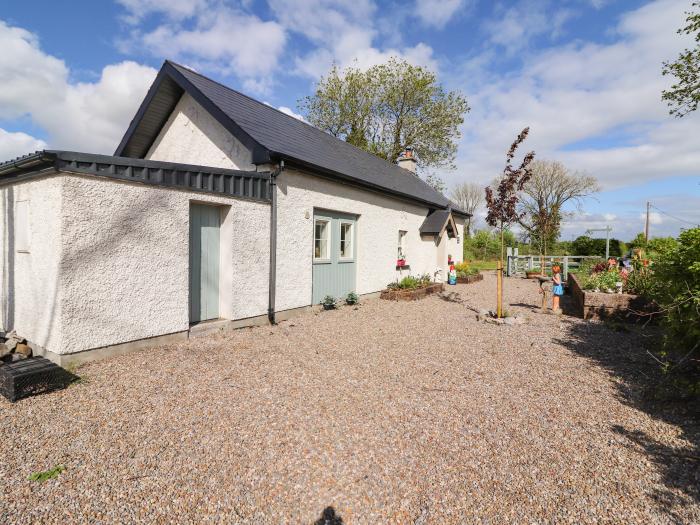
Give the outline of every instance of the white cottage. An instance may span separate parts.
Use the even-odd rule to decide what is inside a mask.
[[[2,216],[2,330],[16,330],[36,351],[61,364],[96,358],[184,338],[198,330],[274,322],[319,302],[326,295],[341,297],[353,290],[361,295],[376,293],[401,275],[428,273],[444,280],[449,253],[459,262],[462,256],[459,233],[467,215],[415,175],[415,161],[409,154],[394,165],[186,68],[166,61],[113,156],[45,150],[0,164],[0,212]],[[398,253],[405,254],[407,267],[397,268]]]

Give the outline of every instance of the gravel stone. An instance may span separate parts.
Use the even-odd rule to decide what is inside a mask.
[[[682,454],[697,454],[697,427],[656,417],[641,408],[632,375],[640,367],[642,335],[565,316],[542,315],[537,282],[511,278],[505,281],[506,306],[511,314],[529,318],[523,326],[498,326],[476,321],[474,313],[495,306],[495,276],[488,274],[483,281],[454,287],[455,296],[407,302],[363,300],[360,306],[309,312],[276,326],[237,330],[88,364],[75,372],[84,380],[62,391],[10,403],[0,398],[0,442],[6,444],[0,463],[0,523],[312,523],[329,517],[343,523],[699,523],[700,517],[698,463]],[[28,475],[64,465],[61,475],[42,483],[28,481]]]

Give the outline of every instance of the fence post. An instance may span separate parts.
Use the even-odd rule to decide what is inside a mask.
[[[530,255],[528,261],[528,270],[531,271],[533,270],[533,257],[534,256]]]
[[[563,261],[563,279],[565,282],[568,278],[569,264],[569,260],[568,256],[564,256]]]

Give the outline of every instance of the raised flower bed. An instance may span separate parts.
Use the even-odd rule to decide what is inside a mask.
[[[579,280],[574,273],[568,273],[568,287],[571,292],[574,302],[576,314],[585,319],[592,319],[603,320],[612,318],[632,322],[636,322],[643,318],[637,312],[645,312],[650,310],[651,306],[646,299],[638,295],[623,293],[609,293],[584,290]]]
[[[457,280],[457,284],[469,284],[483,280],[483,275],[480,273],[473,274],[461,276],[458,273]]]
[[[443,283],[433,283],[428,275],[426,274],[418,277],[410,276],[405,277],[401,280],[389,284],[386,289],[381,292],[380,299],[400,301],[410,301],[417,300],[432,294],[442,291],[444,287]]]
[[[422,288],[410,289],[386,289],[381,292],[380,297],[381,299],[398,301],[412,301],[421,299],[429,295],[443,291],[444,287],[444,283],[433,283]]]

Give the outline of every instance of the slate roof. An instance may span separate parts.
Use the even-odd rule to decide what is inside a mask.
[[[460,215],[468,215],[417,176],[404,169],[355,147],[308,124],[173,62],[167,60],[114,155],[144,157],[183,92],[187,92],[229,131],[253,151],[253,161],[259,164],[281,159],[288,163],[309,169],[314,172],[427,204],[441,209],[450,208]]]
[[[450,217],[450,210],[436,210],[428,215],[419,229],[421,235],[439,234],[449,219]]]

